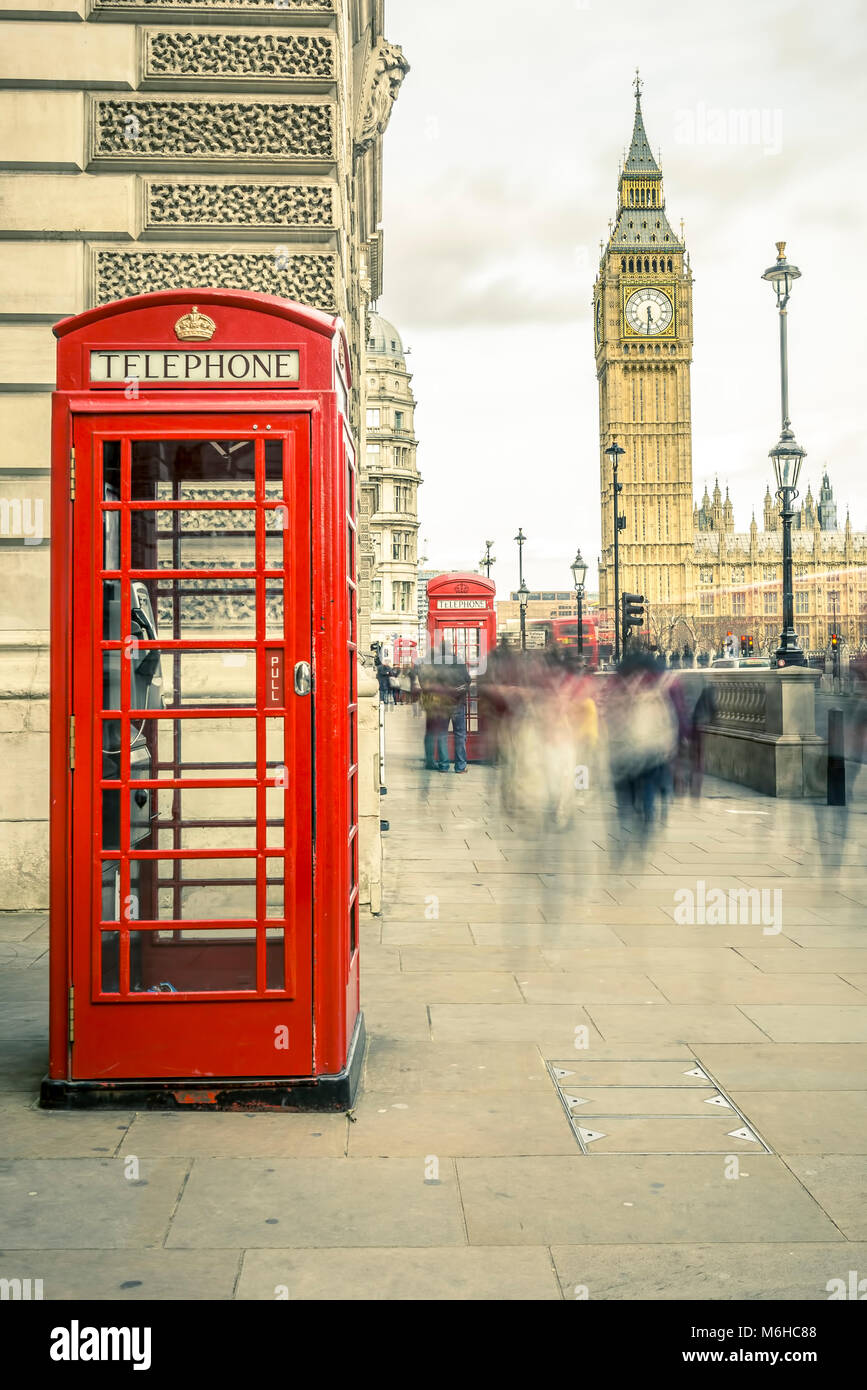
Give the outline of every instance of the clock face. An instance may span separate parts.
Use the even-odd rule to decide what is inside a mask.
[[[657,288],[643,287],[631,294],[627,300],[625,309],[626,319],[634,332],[644,335],[655,335],[664,332],[672,322],[673,314],[673,305],[667,294]]]

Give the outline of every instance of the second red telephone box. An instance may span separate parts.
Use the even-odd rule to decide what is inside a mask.
[[[239,291],[150,293],[60,322],[53,462],[51,840],[51,1055],[41,1103],[53,1107],[98,1104],[340,1108],[351,1103],[362,1060],[364,1033],[358,1001],[358,789],[356,647],[356,470],[346,414],[350,379],[345,336],[340,321],[283,300]]]

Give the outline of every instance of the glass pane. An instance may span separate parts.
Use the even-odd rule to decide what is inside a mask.
[[[256,774],[256,719],[203,717],[190,719],[143,719],[138,726],[154,753],[154,776],[161,779],[175,780],[187,777],[200,779],[215,778],[253,778]]]
[[[266,599],[266,639],[281,639],[284,635],[284,583],[282,579],[269,576],[266,579],[265,595]]]
[[[181,849],[256,848],[256,788],[208,788],[175,788],[156,792],[158,809],[155,848],[176,850]]]
[[[256,919],[256,898],[255,887],[256,861],[254,857],[240,858],[157,859],[132,861],[138,868],[140,882],[141,920],[170,921]],[[147,902],[150,915],[146,917],[144,909]]]
[[[271,990],[284,990],[285,960],[284,928],[266,928],[266,989]]]
[[[248,440],[167,440],[139,440],[131,444],[131,499],[136,500],[212,500],[252,500],[254,496],[254,440]]]
[[[283,478],[283,440],[266,440],[265,447],[265,496],[270,498],[283,496],[284,489]]]
[[[269,858],[265,861],[267,870],[266,891],[266,916],[271,919],[285,917],[284,896],[284,860],[280,858]]]
[[[252,510],[231,508],[223,510],[197,509],[159,510],[146,508],[131,512],[131,569],[252,569],[255,565],[255,514]]]
[[[210,640],[233,640],[256,637],[256,590],[254,576],[243,579],[162,579],[158,581],[157,606],[160,632],[173,640],[194,640],[198,638]]]
[[[267,718],[265,722],[266,736],[266,762],[269,768],[285,767],[284,717]]]
[[[265,543],[266,555],[266,569],[282,569],[284,564],[284,536],[288,523],[288,511],[285,506],[266,509],[264,514],[266,531]]]
[[[121,696],[120,684],[121,662],[121,654],[119,650],[103,652],[103,709],[119,709]]]
[[[162,704],[164,708],[175,708],[213,705],[226,707],[255,705],[256,692],[256,660],[254,650],[206,651],[188,649],[166,653],[163,662]]]
[[[175,992],[252,991],[256,989],[256,928],[248,928],[208,934],[191,931],[180,933],[134,932],[131,936],[130,984],[133,992],[171,993]]]
[[[101,909],[103,921],[116,922],[120,920],[119,905],[119,860],[102,860],[101,871]]]
[[[266,789],[266,805],[267,817],[266,846],[270,848],[279,848],[284,846],[285,804],[285,792],[282,788],[270,787]]]
[[[121,445],[119,440],[103,441],[103,481],[102,494],[103,500],[115,502],[120,500],[121,460]]]
[[[116,931],[108,931],[100,933],[101,943],[101,992],[106,993],[116,993],[119,989],[119,967],[120,933]]]

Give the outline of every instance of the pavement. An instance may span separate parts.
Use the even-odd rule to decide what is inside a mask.
[[[828,1299],[830,1281],[867,1271],[867,1215],[863,1195],[867,1121],[867,814],[773,800],[726,783],[707,781],[700,801],[679,800],[643,854],[619,827],[604,793],[579,799],[571,824],[552,829],[539,814],[503,808],[497,769],[472,765],[466,776],[424,771],[416,713],[402,707],[388,710],[384,915],[361,925],[363,1003],[370,1042],[360,1096],[353,1115],[41,1112],[36,1102],[47,1053],[47,925],[44,913],[0,916],[0,1278],[42,1279],[45,1299],[328,1299],[437,1300]]]

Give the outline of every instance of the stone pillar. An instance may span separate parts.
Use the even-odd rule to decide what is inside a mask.
[[[377,681],[359,665],[358,683],[359,806],[359,902],[376,915],[381,911],[382,887],[382,846],[380,828],[379,727],[379,690]]]

